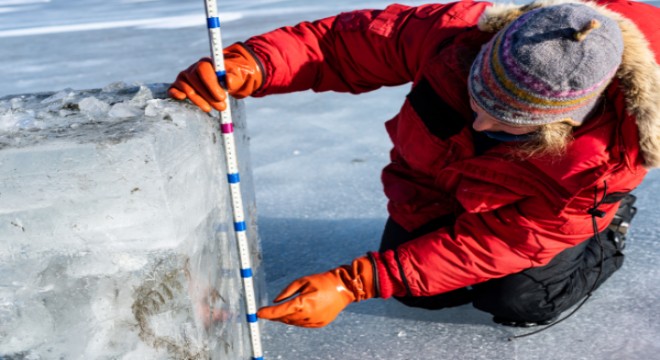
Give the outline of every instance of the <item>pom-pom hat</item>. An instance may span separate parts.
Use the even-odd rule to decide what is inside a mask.
[[[513,126],[542,125],[570,118],[575,123],[580,124],[594,108],[600,95],[613,77],[621,62],[623,50],[622,32],[616,22],[581,4],[562,4],[534,10],[522,15],[495,35],[481,50],[472,66],[468,81],[470,95],[479,106],[496,119]]]

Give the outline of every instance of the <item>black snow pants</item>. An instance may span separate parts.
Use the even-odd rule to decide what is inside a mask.
[[[541,323],[550,321],[585,297],[590,291],[600,285],[622,266],[624,256],[622,252],[625,241],[625,232],[635,212],[633,195],[627,195],[622,201],[616,217],[608,229],[599,234],[600,244],[595,236],[579,244],[560,253],[545,266],[527,269],[517,273],[468,287],[429,297],[394,297],[407,306],[431,309],[438,309],[472,303],[475,308],[493,314],[496,321]],[[403,243],[445,226],[451,226],[455,220],[450,217],[438,219],[412,232],[407,231],[389,218],[386,224],[379,251],[394,249]]]

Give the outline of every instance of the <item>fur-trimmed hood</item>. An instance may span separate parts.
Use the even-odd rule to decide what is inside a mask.
[[[592,2],[587,2],[572,0],[541,0],[524,5],[496,4],[486,9],[479,20],[479,29],[488,32],[497,32],[523,14],[537,8],[567,3],[579,3],[592,7],[601,14],[617,21],[622,31],[624,42],[624,50],[621,64],[617,72],[616,76],[620,81],[625,97],[627,111],[635,117],[639,131],[640,147],[647,167],[652,168],[660,167],[660,68],[646,38],[633,22],[622,15]]]

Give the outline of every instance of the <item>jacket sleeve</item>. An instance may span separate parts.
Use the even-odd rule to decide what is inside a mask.
[[[381,297],[412,295],[417,296],[431,296],[519,272],[528,268],[542,266],[563,250],[576,245],[594,235],[591,216],[585,213],[559,217],[537,216],[539,203],[531,200],[528,206],[517,204],[482,213],[463,213],[452,227],[444,228],[401,245],[394,251],[388,251],[375,255],[380,287]],[[600,232],[608,226],[617,208],[609,203],[600,207],[608,214],[603,218],[596,218]],[[570,227],[570,234],[562,230]]]
[[[292,27],[285,27],[249,39],[245,42],[253,51],[264,67],[265,79],[262,86],[254,96],[309,90],[359,93],[374,90],[382,86],[400,85],[412,81],[425,60],[442,41],[475,24],[487,3],[461,2],[450,4],[436,4],[412,7],[395,4],[383,10],[362,10],[345,13],[312,22],[304,22]]]

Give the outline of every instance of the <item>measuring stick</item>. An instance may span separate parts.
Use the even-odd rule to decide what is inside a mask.
[[[231,196],[235,232],[239,251],[241,274],[245,296],[245,301],[247,312],[247,319],[251,341],[253,360],[263,360],[259,327],[256,314],[257,310],[250,257],[246,231],[247,230],[240,188],[240,178],[231,115],[230,98],[226,100],[227,108],[221,112],[221,130],[224,143],[229,185]],[[220,22],[218,17],[216,0],[205,0],[205,4],[209,34],[211,52],[215,69],[219,81],[226,90],[226,75],[224,63],[223,48],[221,38]]]

